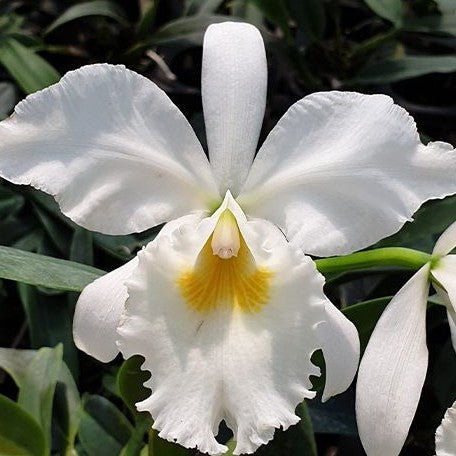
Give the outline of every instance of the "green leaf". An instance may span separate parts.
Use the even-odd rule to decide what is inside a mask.
[[[87,285],[104,274],[104,271],[85,265],[69,261],[41,255],[16,249],[10,247],[0,246],[0,278],[12,280],[29,284],[36,285],[58,290],[69,291],[81,291]]]
[[[447,33],[452,35],[456,35],[456,13],[451,14],[437,15],[419,17],[413,17],[405,20],[402,30],[410,31],[414,32],[435,34],[438,33]]]
[[[18,387],[21,388],[28,367],[37,354],[37,350],[27,350],[8,348],[0,348],[0,367],[8,373],[13,379]]]
[[[6,456],[47,456],[44,435],[35,419],[22,409],[17,403],[0,394],[0,454]]]
[[[402,0],[364,0],[365,2],[377,15],[390,21],[397,27],[401,25],[404,14],[404,6]]]
[[[96,395],[92,395],[85,402],[80,424],[79,433],[79,437],[85,451],[91,456],[112,456],[119,455],[123,448],[129,440],[132,434],[133,429],[131,425],[124,415],[109,401],[103,397]]]
[[[69,248],[68,237],[69,237],[68,228],[60,223],[55,219],[51,217],[48,213],[38,207],[37,205],[33,204],[33,207],[38,219],[42,226],[44,230],[47,234],[52,243],[58,250],[62,255],[67,256],[69,252]]]
[[[25,93],[31,93],[47,87],[61,79],[59,73],[45,60],[30,49],[24,46],[13,38],[9,37],[0,41],[0,62],[8,71]]]
[[[456,14],[456,4],[454,0],[434,0],[437,4],[439,10],[443,15],[448,14]]]
[[[74,443],[78,428],[81,410],[81,406],[78,389],[68,368],[63,362],[58,377],[54,399],[54,410],[55,418],[54,422],[56,426],[57,436],[62,442],[59,448],[63,448],[65,454],[70,454]],[[36,357],[39,351],[7,348],[0,348],[0,368],[4,369],[14,380],[19,389],[23,387],[28,368]]]
[[[54,402],[54,415],[57,435],[61,441],[60,447],[65,455],[71,455],[74,448],[75,439],[78,431],[82,408],[78,390],[75,382],[67,366],[63,363],[59,374],[58,381],[56,388]]]
[[[439,351],[435,366],[432,372],[431,379],[437,399],[442,406],[447,407],[454,401],[454,396],[456,389],[456,377],[452,375],[445,375],[444,372],[455,372],[456,366],[456,358],[454,349],[450,339]]]
[[[34,418],[40,424],[44,434],[46,453],[50,450],[52,413],[54,393],[56,385],[62,367],[62,346],[60,345],[55,348],[44,348],[40,349],[26,370],[18,398],[18,404]]]
[[[355,416],[354,395],[353,387],[346,392],[333,398],[327,402],[323,403],[317,399],[309,402],[309,410],[315,432],[321,434],[338,434],[344,436],[358,436]]]
[[[11,113],[17,101],[17,97],[16,90],[14,84],[7,82],[0,82],[0,120],[4,119],[7,116]]]
[[[186,6],[184,14],[188,16],[195,15],[202,15],[213,14],[220,6],[224,0],[188,0]]]
[[[433,200],[424,204],[413,216],[414,220],[405,224],[400,231],[376,244],[373,248],[390,247],[398,246],[416,249],[426,252],[431,253],[438,237],[455,219],[456,209],[456,196],[450,196],[440,200]]]
[[[70,259],[76,262],[91,265],[93,264],[93,236],[91,232],[83,228],[79,227],[74,232],[70,248]]]
[[[0,218],[10,215],[15,214],[21,210],[24,205],[25,201],[23,196],[7,188],[0,187]]]
[[[144,440],[145,434],[150,430],[152,421],[150,417],[150,419],[143,419],[138,421],[135,427],[129,440],[125,446],[122,450],[120,456],[140,456],[142,451],[144,447]]]
[[[325,30],[326,22],[324,3],[320,0],[285,0],[286,7],[291,16],[296,22],[299,28],[304,34],[308,38],[315,41],[320,40],[323,36]]]
[[[433,73],[450,73],[456,71],[456,56],[408,56],[398,59],[374,61],[363,67],[359,73],[351,82],[358,84],[380,84],[398,81]]]
[[[150,378],[150,372],[141,370],[141,367],[144,362],[144,358],[140,355],[136,355],[127,359],[118,370],[116,381],[117,388],[121,397],[125,403],[136,416],[145,414],[146,412],[139,413],[136,409],[135,404],[149,397],[151,393],[150,389],[144,387],[144,383]]]
[[[34,287],[19,282],[18,287],[20,299],[24,309],[27,319],[32,348],[38,348],[42,346],[54,346],[59,343],[63,343],[64,354],[63,358],[75,376],[77,376],[79,371],[78,362],[78,358],[72,335],[72,305],[66,301],[64,296],[44,294]]]
[[[149,35],[153,32],[155,24],[156,17],[159,0],[145,0],[140,3],[141,13],[141,17],[137,27],[139,37],[145,37]]]
[[[290,29],[288,23],[289,20],[288,13],[283,0],[250,0],[262,13],[268,20],[274,24],[278,25],[282,30],[287,40],[291,40],[291,34]]]
[[[233,16],[239,17],[252,24],[257,26],[262,25],[264,21],[263,14],[258,7],[249,0],[233,0],[230,4],[230,9]]]
[[[95,0],[77,4],[69,8],[61,15],[45,30],[45,34],[48,34],[57,28],[69,22],[88,16],[101,16],[108,17],[123,25],[127,24],[124,12],[115,2],[104,0]]]
[[[194,451],[181,446],[177,444],[163,439],[158,436],[158,432],[152,428],[149,433],[149,451],[148,456],[194,456]]]
[[[125,261],[132,259],[134,251],[139,248],[141,244],[137,240],[134,235],[118,235],[120,236],[107,235],[99,233],[93,233],[93,240],[95,245],[115,258]]]
[[[217,15],[198,15],[200,16],[183,17],[169,22],[159,29],[152,37],[150,43],[163,45],[168,45],[178,43],[184,43],[197,46],[202,44],[204,34],[206,29],[210,24],[222,22],[229,20],[230,21],[236,20],[236,18],[227,16]]]
[[[378,320],[391,299],[391,296],[382,298],[370,300],[346,307],[342,311],[347,318],[355,325],[358,331],[360,339],[361,351],[363,353]]]
[[[302,419],[299,423],[291,427],[287,431],[277,430],[275,432],[274,439],[265,446],[261,446],[255,453],[255,456],[295,456],[299,455],[312,456],[317,456],[317,452],[316,443],[314,439],[313,429],[307,406],[304,401],[296,408],[296,414]]]

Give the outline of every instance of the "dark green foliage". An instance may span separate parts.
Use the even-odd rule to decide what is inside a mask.
[[[96,62],[122,63],[159,84],[186,115],[204,142],[199,84],[202,40],[207,25],[227,20],[252,22],[261,30],[267,47],[269,67],[268,107],[262,134],[263,139],[289,105],[312,91],[337,89],[387,93],[412,113],[421,132],[430,138],[456,142],[455,120],[456,116],[456,8],[441,0],[97,0],[0,0],[0,120],[12,113],[15,103],[26,95],[53,84],[67,71]],[[197,456],[197,452],[159,439],[148,413],[138,413],[133,405],[150,394],[143,384],[151,375],[141,370],[141,356],[104,365],[78,353],[73,343],[71,324],[75,302],[83,287],[104,273],[121,265],[155,237],[160,228],[128,236],[109,236],[81,229],[61,214],[54,200],[36,190],[0,182],[0,280],[0,340],[0,377],[0,453],[45,456],[49,454],[91,456]],[[363,454],[356,436],[353,405],[353,390],[325,404],[314,401],[297,407],[303,421],[286,431],[277,431],[275,439],[256,453],[261,456],[308,456],[332,454],[334,447],[340,456]],[[449,373],[454,371],[456,360],[449,341],[448,326],[440,306],[431,306],[428,329],[431,361],[423,396],[404,454],[433,456],[433,433],[439,420],[456,395],[456,383]],[[325,292],[358,327],[363,350],[379,316],[391,297],[412,273],[401,269],[385,269],[329,275]],[[378,247],[408,247],[430,252],[438,235],[456,218],[455,197],[427,203],[399,233],[379,243]],[[234,447],[229,432],[219,434],[232,451]],[[316,352],[315,358],[324,370],[322,355]],[[321,392],[322,380],[315,380],[315,387]]]

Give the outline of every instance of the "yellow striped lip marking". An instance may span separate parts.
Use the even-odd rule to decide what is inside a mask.
[[[181,273],[177,280],[177,285],[182,296],[189,307],[198,313],[208,313],[221,306],[248,313],[258,312],[269,300],[272,271],[257,265],[240,231],[234,216],[228,208],[220,216],[213,232],[200,252],[193,267]]]

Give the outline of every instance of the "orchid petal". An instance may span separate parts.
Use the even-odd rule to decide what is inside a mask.
[[[348,92],[324,92],[308,96],[293,105],[273,129],[258,153],[238,200],[249,215],[270,220],[282,229],[289,240],[302,247],[306,253],[323,256],[347,254],[365,247],[399,230],[423,202],[431,198],[441,198],[456,191],[456,154],[448,143],[432,143],[425,147],[420,142],[413,119],[386,95],[365,95]]]
[[[356,328],[353,323],[349,320],[328,300],[325,302],[326,316],[325,321],[320,322],[317,326],[317,330],[321,344],[326,366],[326,383],[322,398],[323,403],[332,396],[343,392],[349,387],[355,376],[358,367],[360,352],[360,346],[358,333]]]
[[[437,241],[434,247],[433,252],[433,256],[443,256],[449,254],[456,246],[456,222],[452,223],[441,235]]]
[[[447,309],[447,316],[450,328],[451,339],[454,350],[456,351],[456,311],[453,309],[448,308],[450,309]]]
[[[456,401],[451,408],[448,408],[443,419],[441,424],[437,430],[435,439],[436,447],[436,456],[452,456],[456,455]]]
[[[12,117],[0,123],[0,176],[16,184],[29,184],[54,196],[59,203],[63,213],[85,228],[110,234],[123,234],[141,231],[193,211],[207,208],[208,204],[219,197],[208,161],[189,123],[161,89],[149,80],[121,66],[95,64],[67,73],[59,83],[29,96],[17,106]]]
[[[453,346],[456,352],[456,255],[448,255],[438,260],[438,261],[431,271],[432,275],[445,290],[440,289],[440,287],[436,287],[439,295],[441,297],[447,308],[447,313],[451,334],[451,338]],[[445,252],[451,245],[451,241],[445,246],[438,252]],[[444,246],[440,243],[440,247]],[[453,224],[450,228],[451,228],[455,225]],[[438,246],[436,245],[435,251]],[[446,232],[442,235],[443,237]]]
[[[73,323],[73,336],[77,347],[88,354],[103,362],[108,362],[115,358],[119,351],[116,344],[118,338],[116,330],[125,307],[125,302],[128,296],[127,288],[124,284],[125,280],[134,272],[138,264],[138,258],[136,257],[127,263],[96,280],[84,288],[77,302]],[[175,231],[183,223],[195,223],[203,218],[204,212],[197,212],[167,223],[160,231],[160,235],[165,236]]]
[[[118,329],[120,349],[125,358],[140,353],[145,359],[144,368],[154,373],[146,384],[152,391],[151,397],[137,404],[138,410],[150,412],[161,437],[190,448],[197,447],[202,453],[219,454],[227,449],[215,440],[220,421],[224,419],[234,432],[237,445],[234,454],[251,453],[271,439],[275,429],[281,426],[285,429],[299,420],[294,409],[302,399],[313,397],[309,376],[320,372],[310,361],[311,354],[320,346],[314,326],[325,318],[323,278],[317,271],[313,262],[286,242],[281,232],[271,224],[262,220],[248,221],[229,193],[220,209],[232,211],[256,270],[269,271],[266,295],[257,283],[251,282],[252,290],[243,290],[259,301],[257,307],[243,307],[242,298],[227,301],[211,294],[218,286],[216,276],[208,276],[207,299],[213,303],[203,301],[201,309],[193,304],[182,290],[182,271],[196,271],[200,260],[211,261],[216,257],[209,250],[207,259],[202,256],[220,216],[220,211],[196,224],[183,224],[172,234],[157,237],[146,249],[139,253],[139,266],[128,283],[129,295],[124,316]],[[243,273],[237,285],[242,286],[249,276]],[[242,246],[237,258],[241,262]]]
[[[103,362],[108,362],[115,358],[119,351],[116,344],[117,336],[116,330],[120,317],[124,310],[125,302],[128,296],[127,289],[124,285],[125,279],[130,276],[139,263],[136,256],[129,262],[109,273],[99,278],[84,288],[77,302],[73,323],[73,335],[76,346],[81,350]]]
[[[254,26],[243,23],[226,22],[209,26],[204,37],[202,72],[202,97],[210,161],[222,195],[229,189],[236,196],[247,175],[255,153],[264,115],[267,83],[267,66],[264,45],[260,33]]]
[[[427,369],[428,359],[428,351],[426,345],[426,331],[425,324],[428,287],[429,264],[426,264],[407,282],[395,296],[384,311],[374,330],[360,364],[358,375],[356,397],[356,410],[359,433],[363,445],[368,456],[397,456],[405,441],[418,404]]]

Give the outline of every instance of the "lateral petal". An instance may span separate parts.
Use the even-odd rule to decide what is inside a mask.
[[[360,344],[357,330],[353,323],[349,320],[328,300],[325,302],[326,316],[325,321],[320,322],[317,326],[317,331],[325,360],[326,368],[326,383],[322,398],[323,403],[333,396],[344,392],[351,384],[356,374],[358,366],[360,353]]]
[[[456,402],[451,406],[453,407],[448,408],[443,419],[441,424],[437,430],[435,438],[436,448],[436,456],[454,456],[456,453]]]
[[[442,234],[437,241],[434,247],[433,252],[433,256],[443,256],[449,254],[456,246],[456,222],[452,223]]]
[[[254,26],[245,23],[223,22],[225,23],[209,25],[204,38],[202,72],[202,98],[210,161],[222,195],[229,189],[236,196],[246,177],[254,156],[263,120],[266,100],[267,76],[266,56],[262,38],[259,32]]]
[[[428,352],[426,344],[426,331],[425,324],[428,287],[429,263],[420,269],[400,290],[386,308],[378,322],[370,339],[359,368],[356,392],[356,410],[359,435],[368,456],[397,456],[403,446],[416,410],[425,378],[428,361]]]
[[[349,92],[324,92],[310,95],[295,103],[273,129],[259,151],[238,200],[248,214],[272,221],[283,230],[289,240],[302,247],[306,253],[318,256],[342,255],[364,248],[399,230],[425,200],[439,198],[456,192],[456,153],[448,143],[431,143],[426,147],[421,144],[414,121],[405,110],[394,104],[389,97],[382,95],[365,95]]]
[[[439,259],[435,266],[431,270],[432,275],[444,289],[437,288],[438,293],[442,298],[447,308],[447,314],[450,328],[452,344],[456,352],[456,255],[448,255]],[[444,247],[441,251],[449,250]],[[447,245],[450,247],[451,243]],[[438,246],[436,243],[436,249]]]
[[[120,317],[123,312],[128,293],[124,283],[125,279],[130,276],[138,264],[138,258],[136,257],[129,262],[109,273],[99,278],[84,288],[77,302],[73,323],[73,336],[76,346],[81,350],[103,362],[108,362],[115,358],[119,351],[116,344],[117,336],[116,330]]]
[[[16,106],[14,115],[0,124],[0,176],[16,184],[29,184],[54,196],[60,205],[62,212],[81,226],[108,234],[123,234],[141,231],[193,211],[207,208],[208,204],[219,197],[209,164],[195,135],[187,120],[162,90],[149,80],[119,65],[97,64],[83,67],[64,76],[59,83],[29,96]]]
[[[116,344],[118,338],[117,331],[119,320],[125,309],[125,302],[128,296],[127,288],[124,284],[126,279],[135,273],[138,263],[137,256],[127,263],[96,280],[84,288],[77,302],[73,323],[73,335],[76,346],[81,350],[103,362],[108,362],[115,358],[119,351]],[[196,223],[204,217],[203,212],[198,212],[169,222],[160,231],[160,236],[166,236],[172,233],[184,223]]]
[[[118,329],[120,349],[125,358],[139,353],[145,357],[144,368],[154,373],[146,385],[152,390],[151,396],[137,405],[139,410],[148,410],[154,418],[154,427],[160,431],[160,436],[190,448],[197,447],[201,453],[220,454],[227,450],[215,440],[220,421],[224,419],[233,431],[237,442],[235,454],[250,453],[273,437],[275,428],[286,428],[300,420],[294,413],[296,405],[304,398],[314,397],[309,376],[318,374],[319,370],[310,361],[311,354],[320,346],[315,327],[325,316],[325,297],[323,293],[323,278],[317,271],[312,261],[287,243],[281,232],[270,223],[261,220],[247,221],[235,201],[228,194],[224,204],[235,216],[242,236],[241,246],[236,258],[228,260],[215,259],[211,249],[206,258],[204,248],[217,221],[217,213],[197,224],[183,224],[172,234],[157,237],[146,249],[139,253],[139,267],[127,284],[129,295],[124,316]],[[245,253],[252,254],[254,269],[271,272],[264,281],[249,281],[253,273],[248,269],[239,278],[233,270],[229,281],[219,276],[226,269],[219,269],[218,275],[208,270],[210,281],[207,290],[196,280],[193,288],[186,282],[183,290],[182,273],[190,269],[196,274],[202,261],[242,261]],[[211,305],[193,306],[194,290],[204,292]],[[234,290],[234,296],[227,291],[234,286],[244,288]],[[243,251],[242,241],[248,246],[248,252]]]

